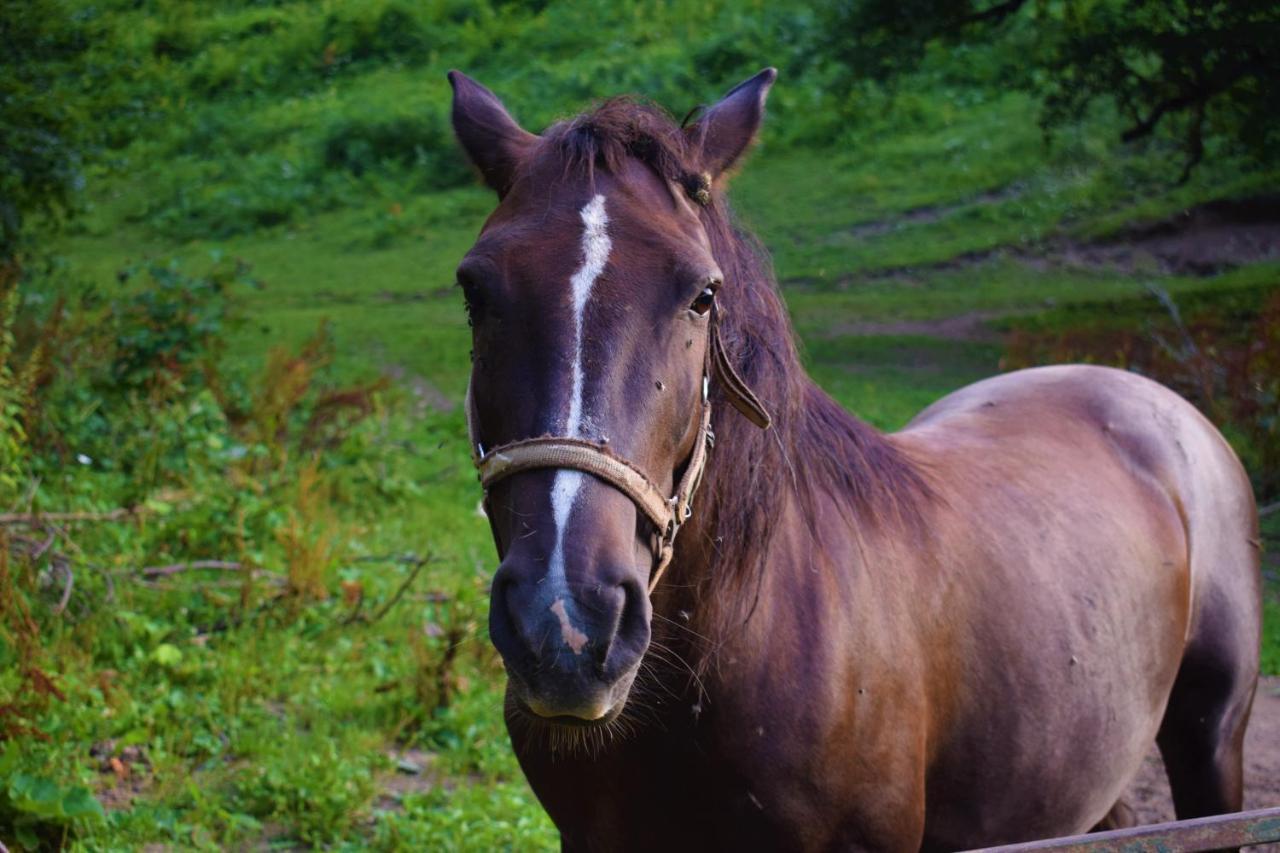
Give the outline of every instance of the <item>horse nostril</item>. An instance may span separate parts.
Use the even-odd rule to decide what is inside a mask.
[[[611,666],[625,668],[642,654],[648,642],[650,610],[650,602],[643,584],[632,578],[618,585],[622,600],[620,610],[611,640],[601,661],[601,666],[606,670]]]
[[[513,571],[509,566],[503,565],[496,571],[490,592],[490,636],[495,646],[504,657],[508,658],[513,656],[526,657],[532,654],[533,650],[531,645],[520,629],[520,618],[521,606],[518,593],[518,583]]]

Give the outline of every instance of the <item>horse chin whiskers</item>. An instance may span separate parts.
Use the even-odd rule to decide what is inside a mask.
[[[540,716],[527,709],[518,699],[508,695],[505,704],[508,723],[532,739],[554,756],[566,758],[575,757],[596,758],[612,745],[622,742],[634,735],[638,727],[631,713],[629,700],[623,700],[620,707],[599,721],[570,723]]]

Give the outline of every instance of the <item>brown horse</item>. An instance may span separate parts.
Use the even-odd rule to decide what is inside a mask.
[[[845,412],[805,376],[769,265],[750,238],[734,228],[722,193],[725,177],[756,137],[774,70],[765,70],[681,127],[650,105],[618,98],[536,136],[521,129],[490,91],[454,71],[453,123],[462,146],[501,200],[457,272],[475,332],[467,410],[501,563],[493,580],[490,633],[508,668],[507,724],[522,768],[569,849],[953,849],[1073,833],[1124,819],[1121,796],[1154,739],[1164,752],[1179,818],[1238,810],[1242,795],[1242,741],[1257,680],[1261,606],[1256,508],[1247,476],[1226,441],[1192,406],[1158,384],[1118,370],[1069,365],[1006,373],[937,401],[900,432],[885,436]]]

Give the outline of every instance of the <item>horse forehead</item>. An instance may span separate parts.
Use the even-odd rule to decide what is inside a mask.
[[[651,266],[694,276],[714,267],[707,236],[697,219],[669,206],[650,205],[647,200],[606,186],[601,191],[584,199],[575,194],[571,201],[545,200],[540,211],[531,205],[491,223],[468,255],[490,259],[496,267],[544,294],[565,289],[589,252],[603,253],[604,266],[596,282],[596,290],[606,290]]]
[[[691,242],[704,245],[706,237],[693,204],[679,187],[657,174],[653,168],[634,158],[624,159],[615,172],[602,168],[575,174],[559,158],[547,158],[532,165],[523,180],[517,182],[491,218],[491,223],[507,227],[515,225],[559,239],[574,239],[582,230],[581,211],[598,196],[603,197],[611,231],[621,237],[624,244],[630,236],[648,244],[664,238],[676,244]]]

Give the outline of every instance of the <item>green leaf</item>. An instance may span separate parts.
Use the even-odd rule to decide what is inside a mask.
[[[158,515],[164,516],[170,514],[174,507],[169,503],[156,498],[147,498],[144,505],[150,510]]]
[[[64,794],[62,801],[62,809],[65,816],[72,819],[85,818],[105,819],[105,813],[102,806],[87,788],[82,786],[74,786]]]
[[[18,810],[41,817],[51,818],[62,817],[62,791],[56,783],[44,777],[35,777],[24,774],[15,774],[10,783],[10,796]]]
[[[183,655],[180,649],[174,645],[167,643],[162,643],[154,649],[151,655],[152,660],[164,667],[171,668],[178,666],[183,661]]]
[[[13,772],[17,766],[21,756],[16,740],[10,740],[3,751],[0,755],[0,782],[7,779]]]

